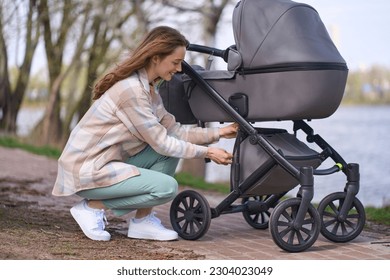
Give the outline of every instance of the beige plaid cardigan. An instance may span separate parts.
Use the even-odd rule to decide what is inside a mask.
[[[91,107],[72,131],[67,143],[58,161],[58,175],[52,193],[57,196],[64,196],[71,195],[81,190],[110,186],[133,176],[140,175],[137,167],[125,163],[126,159],[136,154],[149,145],[158,153],[168,156],[180,158],[204,158],[208,149],[203,144],[209,144],[219,140],[218,128],[183,127],[175,121],[174,116],[167,112],[164,107],[160,95],[149,87],[147,72],[143,68],[128,78],[118,82],[93,103]]]

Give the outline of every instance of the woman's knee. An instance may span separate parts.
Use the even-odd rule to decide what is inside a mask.
[[[178,184],[175,178],[172,177],[168,175],[162,174],[162,175],[159,181],[159,185],[156,189],[156,191],[155,195],[161,198],[169,199],[169,200],[173,199],[176,195],[178,191]]]

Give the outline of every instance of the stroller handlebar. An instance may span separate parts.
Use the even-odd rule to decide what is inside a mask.
[[[188,51],[193,51],[201,53],[209,54],[215,56],[217,56],[223,58],[225,62],[227,62],[229,49],[223,50],[211,47],[209,47],[201,45],[193,44],[189,44],[187,48]]]

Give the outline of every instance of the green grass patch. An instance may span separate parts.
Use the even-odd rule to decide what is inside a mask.
[[[390,206],[385,206],[387,207],[380,208],[366,207],[365,209],[367,220],[390,226]]]
[[[9,148],[17,148],[30,152],[34,154],[46,156],[51,158],[58,159],[61,153],[62,152],[58,149],[47,146],[43,146],[39,147],[24,143],[21,142],[21,141],[11,137],[0,137],[0,146],[6,147]]]
[[[193,176],[187,173],[181,172],[178,173],[174,175],[180,186],[181,185],[192,187],[203,190],[214,191],[226,194],[230,192],[230,188],[229,184],[225,183],[209,183],[204,180],[204,178],[196,177]]]

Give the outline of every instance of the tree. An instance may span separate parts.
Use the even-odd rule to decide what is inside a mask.
[[[40,22],[43,28],[44,42],[49,74],[49,100],[45,110],[44,118],[33,132],[38,136],[34,139],[40,139],[41,144],[57,146],[61,142],[63,130],[62,121],[60,116],[61,106],[61,97],[60,92],[62,82],[69,73],[78,60],[81,55],[83,48],[88,36],[86,32],[87,31],[92,4],[88,2],[82,4],[77,1],[69,0],[55,3],[51,2],[49,7],[47,0],[40,0],[38,7],[40,18]],[[69,64],[65,67],[64,64],[64,56],[67,45],[68,38],[72,29],[76,22],[80,22],[80,31],[75,36],[75,45],[72,57]],[[61,16],[59,27],[54,23]]]
[[[345,93],[343,100],[344,103],[377,103],[381,104],[385,103],[389,103],[390,99],[390,71],[385,67],[377,65],[373,65],[367,69],[361,70],[362,69],[351,71],[349,72],[348,77]]]
[[[16,134],[16,120],[24,96],[26,91],[30,75],[33,56],[39,39],[40,32],[37,18],[38,17],[36,1],[30,0],[26,1],[8,2],[8,5],[4,2],[0,2],[0,92],[2,93],[0,97],[0,106],[1,110],[0,119],[0,129],[9,134]],[[10,80],[8,60],[9,59],[7,46],[12,45],[19,45],[25,47],[21,64],[17,66],[18,71],[16,81],[13,85]],[[6,32],[20,33],[16,26],[22,26],[21,30],[24,31],[24,38],[17,37],[15,42],[12,43],[10,37],[12,35]]]
[[[91,0],[87,1],[77,0],[67,0],[55,3],[44,0],[40,0],[39,11],[44,32],[44,41],[49,73],[49,101],[46,107],[44,117],[34,130],[32,137],[44,144],[62,147],[69,134],[71,121],[76,117],[76,121],[82,117],[89,107],[91,102],[91,86],[95,80],[107,66],[111,62],[117,58],[122,51],[127,37],[132,37],[135,33],[140,34],[139,26],[146,27],[146,23],[139,25],[136,20],[131,26],[127,25],[133,15],[137,15],[136,19],[142,19],[141,0],[125,1],[105,0],[98,2]],[[80,73],[81,69],[86,69],[85,83],[80,92],[80,98],[76,99],[72,96],[64,100],[61,93],[64,80],[72,72]],[[64,63],[64,55],[71,50],[72,56],[68,62]],[[67,108],[66,112],[62,111],[65,116],[61,117],[62,108]],[[115,52],[115,47],[120,50]]]
[[[223,12],[226,7],[232,0],[213,0],[195,1],[173,0],[161,0],[161,3],[165,6],[174,8],[176,10],[176,14],[185,14],[194,13],[200,16],[201,20],[196,22],[201,22],[201,31],[204,42],[207,45],[214,45],[214,41],[217,29],[218,24],[221,18]],[[188,17],[186,15],[186,20]]]
[[[64,131],[66,132],[64,139],[66,139],[71,129],[70,124],[75,115],[77,116],[77,122],[84,115],[90,106],[91,102],[91,86],[99,75],[99,68],[105,68],[113,59],[118,57],[118,51],[113,56],[113,58],[109,58],[108,54],[111,44],[116,40],[120,40],[121,33],[118,32],[133,14],[139,13],[136,5],[132,5],[125,9],[121,3],[110,1],[106,1],[101,6],[95,8],[90,31],[91,41],[90,45],[86,49],[85,54],[86,82],[83,87],[81,97],[66,116]],[[127,11],[123,15],[115,18],[115,21],[109,19],[109,15],[112,14],[120,15],[123,10]],[[134,3],[139,1],[135,0]]]

